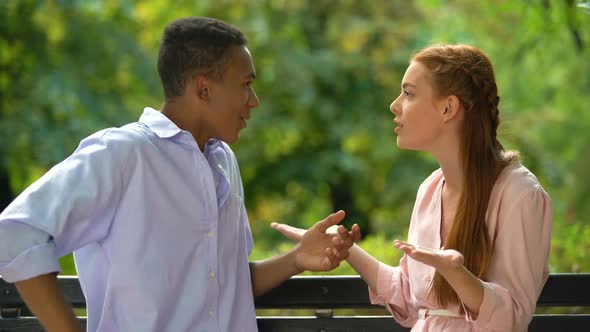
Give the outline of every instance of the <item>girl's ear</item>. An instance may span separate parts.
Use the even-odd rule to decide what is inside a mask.
[[[449,98],[448,96],[444,105],[444,110],[442,111],[443,117],[444,122],[447,122],[462,116],[462,108],[458,97],[454,95],[450,95]]]

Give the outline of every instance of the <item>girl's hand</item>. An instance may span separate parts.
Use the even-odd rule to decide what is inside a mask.
[[[463,255],[457,251],[452,249],[432,249],[410,244],[399,240],[394,240],[394,247],[402,251],[413,259],[433,267],[441,273],[450,270],[461,268],[463,267],[464,259]]]

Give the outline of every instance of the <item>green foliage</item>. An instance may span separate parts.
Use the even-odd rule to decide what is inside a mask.
[[[590,209],[590,162],[584,156],[590,154],[588,99],[590,92],[590,15],[571,1],[396,1],[270,0],[251,2],[236,0],[175,1],[173,6],[163,1],[50,1],[16,0],[0,2],[0,175],[7,174],[15,194],[73,151],[80,139],[97,130],[136,120],[144,106],[159,107],[163,99],[155,67],[158,42],[166,22],[185,15],[213,16],[234,23],[246,33],[259,76],[254,86],[262,102],[234,148],[240,161],[250,219],[256,243],[253,259],[261,259],[286,250],[292,245],[267,225],[274,220],[306,228],[336,209],[347,209],[346,226],[359,223],[366,237],[361,245],[384,262],[395,264],[400,258],[391,245],[393,239],[405,236],[417,188],[422,180],[438,167],[427,154],[400,150],[395,145],[389,104],[399,93],[399,85],[411,53],[433,42],[472,43],[487,52],[494,62],[501,95],[502,137],[506,147],[521,150],[525,164],[538,176],[553,201],[555,219],[551,263],[552,272],[590,271],[588,230]],[[62,259],[64,271],[73,273],[71,256]],[[346,263],[332,273],[353,273]]]
[[[61,268],[62,269],[61,274],[66,275],[76,275],[77,273],[74,261],[73,256],[74,255],[70,254],[69,255],[62,257],[59,261]]]
[[[76,2],[9,1],[0,4],[0,74],[0,93],[2,101],[0,129],[0,164],[11,174],[12,186],[18,191],[40,176],[42,172],[72,152],[81,138],[103,127],[118,125],[134,120],[145,102],[157,102],[151,95],[160,90],[156,79],[154,54],[140,47],[136,39],[137,24],[124,14],[121,9],[108,6],[89,6]]]

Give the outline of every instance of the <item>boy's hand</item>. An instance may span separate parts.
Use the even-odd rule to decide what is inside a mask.
[[[294,250],[296,251],[295,262],[297,269],[301,272],[305,270],[314,271],[327,271],[338,267],[340,262],[348,257],[348,250],[354,243],[360,239],[360,230],[358,225],[353,226],[352,231],[348,231],[342,226],[337,226],[338,223],[342,221],[345,215],[344,211],[341,210],[330,215],[324,219],[318,222],[308,230],[297,228],[286,224],[272,223],[271,226],[287,237],[298,242]]]

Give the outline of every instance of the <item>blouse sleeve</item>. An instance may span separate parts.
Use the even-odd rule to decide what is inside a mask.
[[[494,244],[492,260],[487,277],[483,282],[484,294],[478,317],[475,319],[467,310],[467,320],[473,322],[475,327],[495,331],[525,331],[533,316],[537,300],[548,277],[548,261],[551,237],[552,211],[551,202],[547,194],[539,185],[522,194],[516,199],[508,203],[507,209],[500,209],[498,214],[497,229]]]
[[[399,267],[393,267],[380,262],[378,269],[376,290],[372,290],[369,286],[369,295],[372,304],[383,305],[393,316],[399,324],[406,327],[410,327],[414,325],[418,318],[418,309],[413,305],[408,276],[407,263],[406,255],[404,255],[400,261]]]

